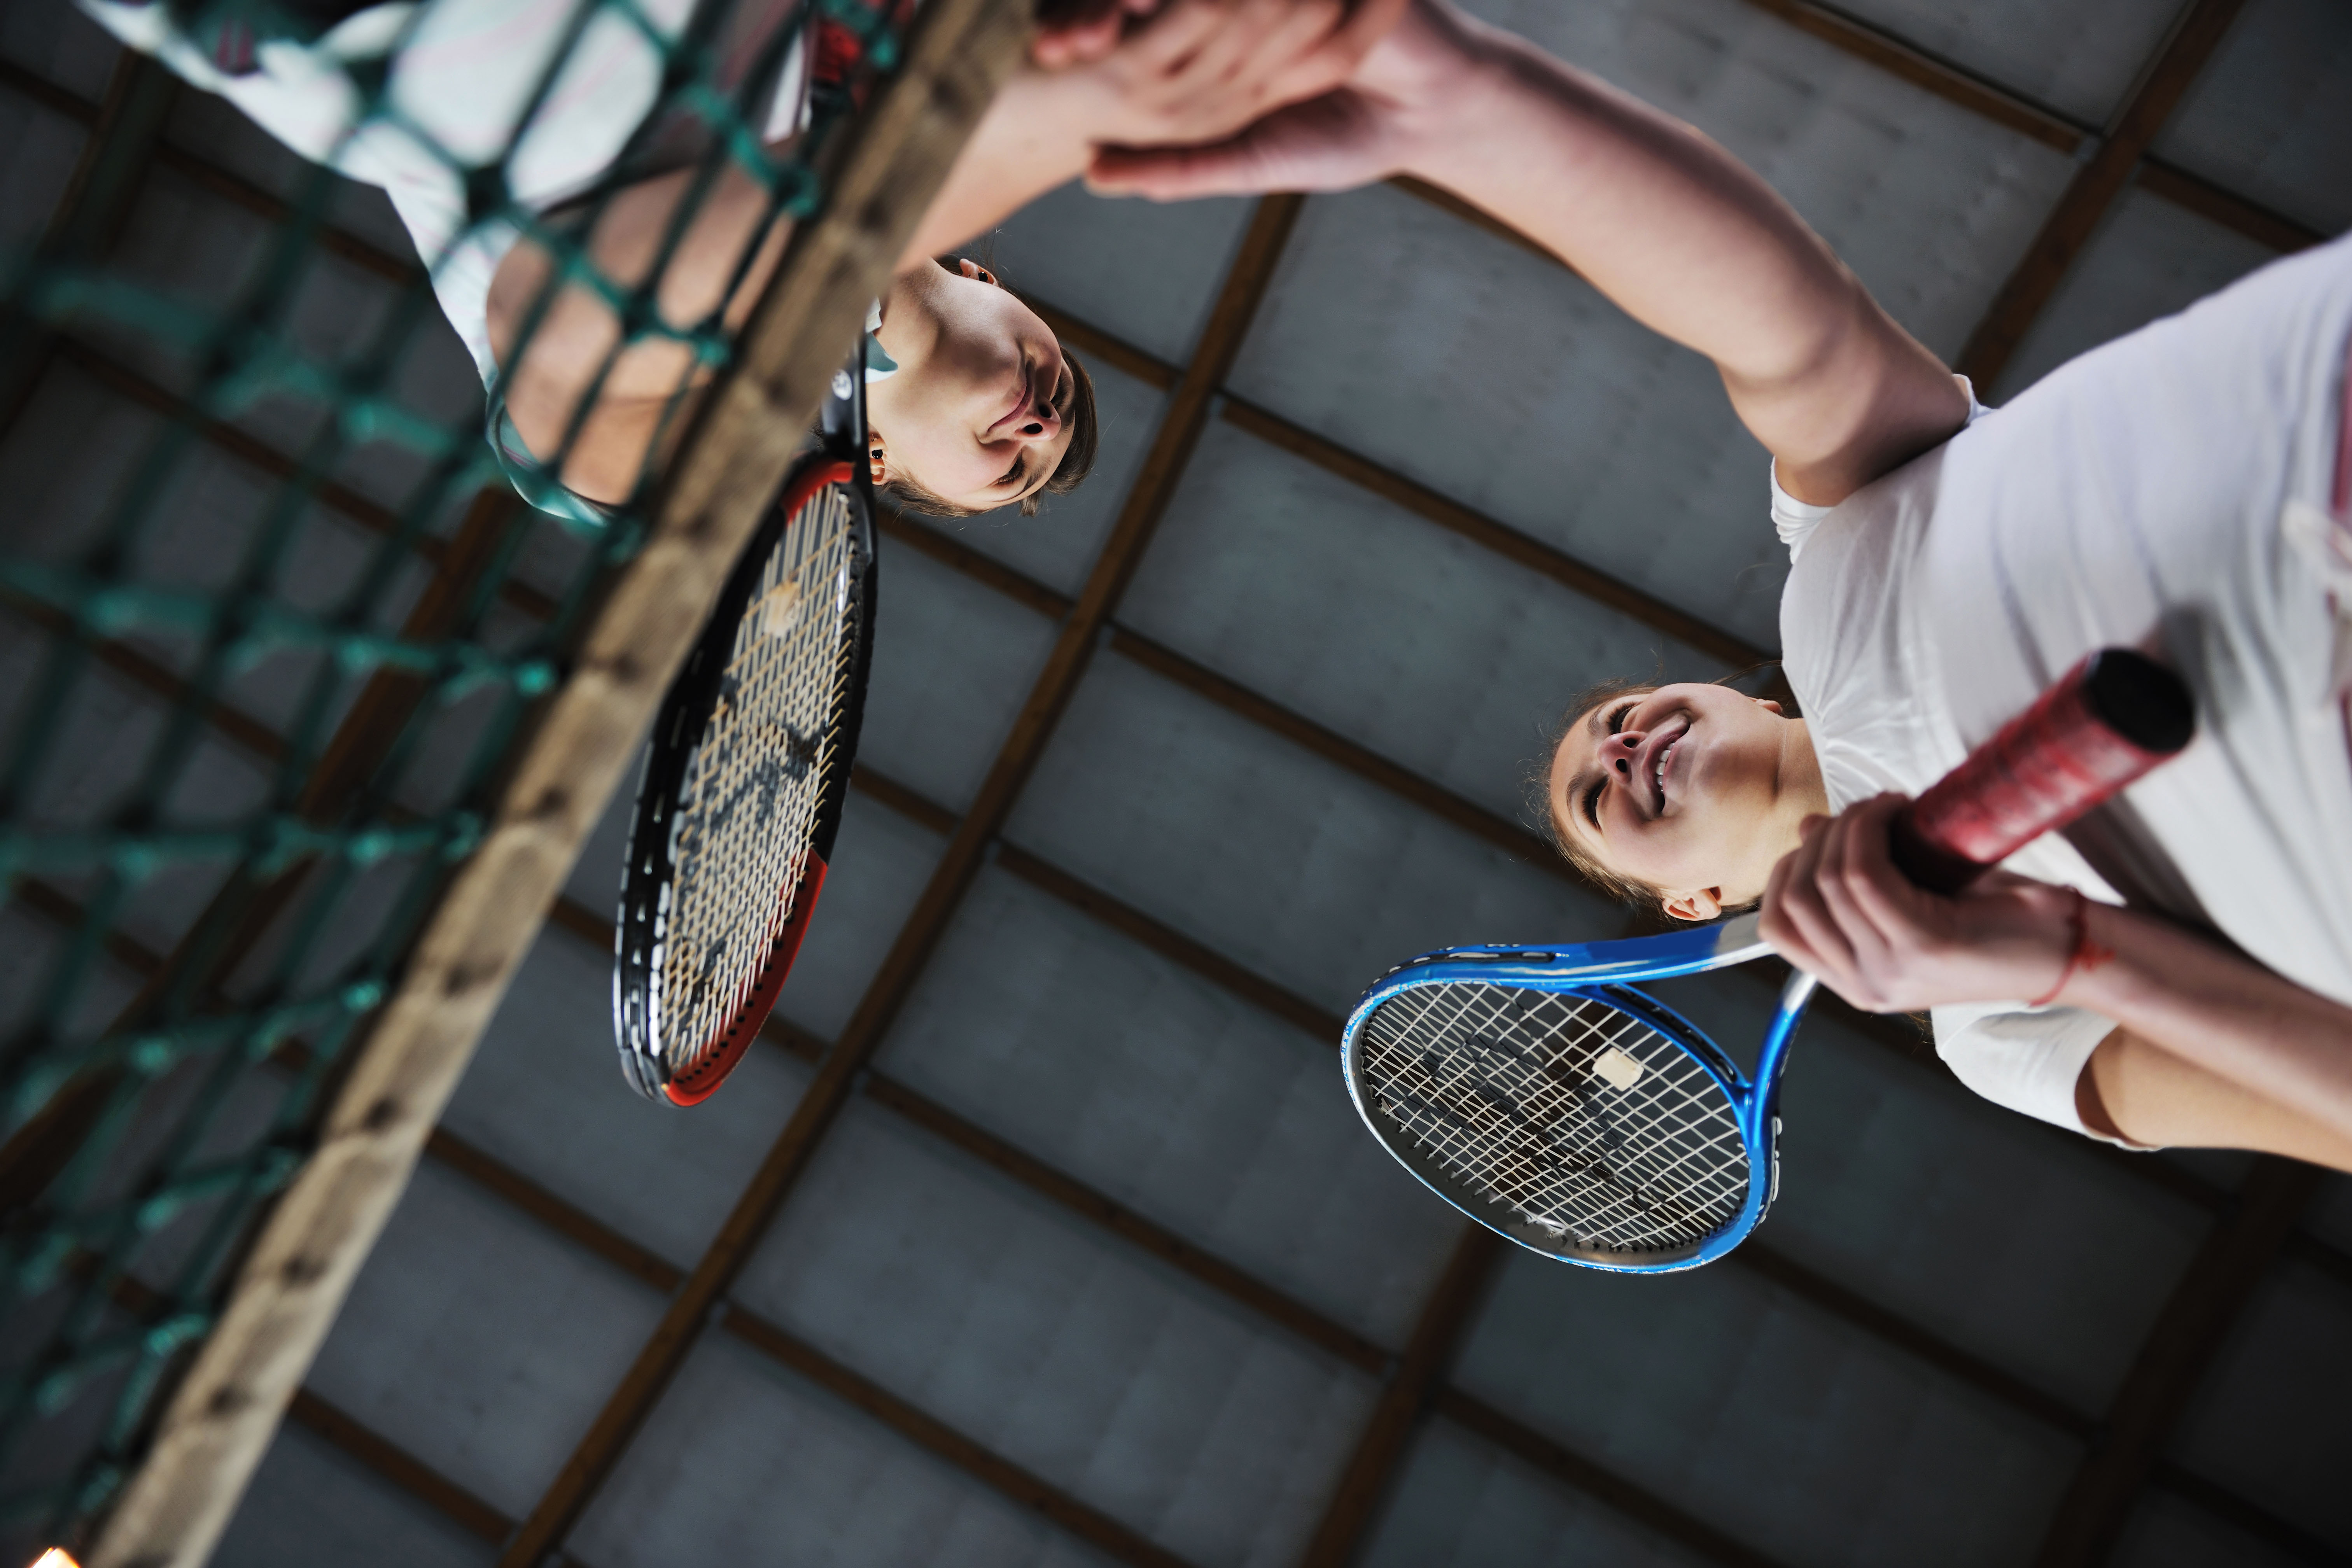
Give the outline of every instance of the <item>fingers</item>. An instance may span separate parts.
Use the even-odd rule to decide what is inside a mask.
[[[1895,1009],[1908,952],[1917,945],[1918,929],[1882,885],[1888,877],[1899,880],[1885,852],[1887,822],[1903,803],[1900,797],[1884,796],[1851,809],[1834,820],[1811,819],[1800,826],[1801,844],[1777,866],[1766,892],[1762,933],[1784,957],[1823,981],[1856,1005],[1872,1010]]]
[[[1846,893],[1864,918],[1893,942],[1918,948],[1944,935],[1928,918],[1935,910],[1933,899],[1911,883],[1893,862],[1890,846],[1892,821],[1907,802],[1903,796],[1889,795],[1862,804],[1847,815],[1856,818],[1843,878]]]
[[[1814,818],[1801,826],[1801,842],[1774,867],[1764,896],[1760,931],[1783,957],[1834,986],[1852,974],[1852,952],[1820,892],[1821,865],[1825,847],[1833,841],[1829,819]]]
[[[1041,33],[1032,45],[1031,57],[1036,66],[1051,70],[1097,61],[1107,57],[1118,45],[1125,17],[1119,12],[1113,10],[1080,22]]]
[[[1298,74],[1299,62],[1318,58],[1320,47],[1345,16],[1340,0],[1238,0],[1226,22],[1202,41],[1197,51],[1177,69],[1191,91],[1220,93],[1231,113],[1253,115],[1262,107],[1284,101],[1270,95],[1273,83]],[[1341,79],[1310,69],[1304,87],[1285,96],[1289,99],[1324,90]]]
[[[1345,91],[1281,110],[1256,121],[1239,135],[1203,145],[1158,148],[1102,147],[1096,150],[1086,177],[1090,188],[1103,195],[1136,195],[1160,201],[1276,191],[1326,191],[1349,188],[1381,177],[1386,167],[1360,108]]]
[[[1101,4],[1082,7],[1069,16],[1043,24],[1031,49],[1031,59],[1043,68],[1056,69],[1099,61],[1112,53],[1139,19],[1148,18],[1160,10],[1165,0],[1104,0]]]
[[[1349,79],[1367,54],[1396,27],[1408,9],[1412,0],[1358,0],[1319,51],[1335,84]]]
[[[1255,132],[1206,146],[1157,149],[1098,148],[1085,176],[1087,188],[1098,195],[1142,196],[1155,201],[1167,202],[1217,195],[1253,194],[1276,187],[1266,183],[1264,159],[1258,154]]]

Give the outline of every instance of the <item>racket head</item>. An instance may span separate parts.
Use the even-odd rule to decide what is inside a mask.
[[[755,1039],[790,973],[823,889],[856,753],[871,655],[877,575],[870,489],[863,461],[862,376],[836,378],[823,447],[797,464],[719,595],[709,622],[658,710],[637,793],[615,926],[614,1002],[616,1042],[625,1078],[645,1097],[677,1107],[695,1104],[713,1094]]]
[[[1608,975],[1656,959],[1643,977],[1695,973],[1756,953],[1726,927],[1665,937],[1551,950],[1479,947],[1442,950],[1401,965],[1365,994],[1347,1023],[1341,1062],[1350,1098],[1372,1135],[1418,1180],[1466,1215],[1529,1250],[1579,1266],[1624,1273],[1665,1273],[1701,1266],[1732,1249],[1763,1219],[1777,1189],[1777,1068],[1798,1014],[1783,1007],[1759,1064],[1761,1092],[1697,1027],[1653,997]]]

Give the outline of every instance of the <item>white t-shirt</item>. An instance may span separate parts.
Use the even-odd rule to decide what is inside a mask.
[[[2279,261],[2200,304],[2072,361],[2000,410],[1973,409],[1960,434],[1831,509],[1806,507],[1773,487],[1775,521],[1793,557],[1780,611],[1785,668],[1812,735],[1833,810],[1885,789],[1917,795],[2088,652],[2104,645],[2146,647],[2183,675],[2199,700],[2199,732],[2188,751],[2063,834],[2040,839],[2006,863],[2014,870],[2212,929],[2276,972],[2317,993],[2352,1005],[2352,773],[2341,700],[2352,643],[2352,531],[2327,518],[2352,320],[2352,238]],[[1966,1084],[1997,1102],[2080,1131],[2074,1086],[2110,1022],[2078,1010],[2005,1003],[1934,1010],[1938,1051]]]

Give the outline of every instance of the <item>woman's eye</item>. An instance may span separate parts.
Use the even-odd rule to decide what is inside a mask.
[[[1601,826],[1598,812],[1599,802],[1606,783],[1605,777],[1591,785],[1586,793],[1584,803],[1586,816],[1597,830]]]
[[[1629,703],[1621,706],[1612,711],[1608,722],[1609,733],[1613,734],[1622,732],[1625,720],[1631,712],[1633,705]]]
[[[1005,474],[996,482],[1000,485],[1017,485],[1023,480],[1025,459],[1016,459]]]

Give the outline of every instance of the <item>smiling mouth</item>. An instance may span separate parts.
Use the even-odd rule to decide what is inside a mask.
[[[1685,718],[1679,728],[1661,744],[1657,744],[1645,761],[1647,780],[1652,791],[1649,803],[1653,818],[1662,816],[1666,803],[1664,783],[1681,742],[1689,732],[1689,721]]]

